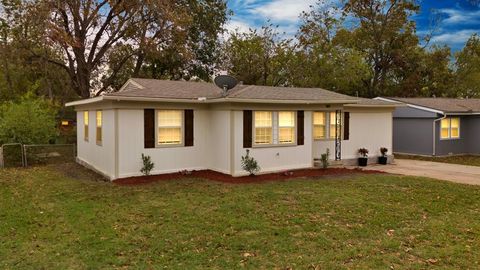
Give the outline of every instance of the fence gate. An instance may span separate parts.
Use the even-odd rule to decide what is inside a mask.
[[[23,149],[22,144],[16,143],[13,143],[9,144],[5,144],[0,147],[0,168],[17,167],[21,167],[25,166],[25,161],[23,153]]]
[[[55,164],[73,162],[75,161],[76,153],[76,149],[75,144],[45,144],[43,145],[25,145],[23,146],[25,162],[25,166],[43,165],[50,164]]]

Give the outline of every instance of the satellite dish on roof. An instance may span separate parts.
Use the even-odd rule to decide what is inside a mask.
[[[219,88],[223,89],[223,95],[225,96],[228,91],[229,90],[235,87],[238,83],[237,79],[232,76],[226,75],[220,75],[215,77],[214,82]]]

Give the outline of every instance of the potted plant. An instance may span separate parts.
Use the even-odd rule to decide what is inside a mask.
[[[364,148],[360,148],[358,151],[358,152],[360,156],[358,159],[358,165],[363,167],[367,166],[368,160],[368,153],[369,153],[368,149]]]
[[[380,151],[382,155],[379,157],[378,158],[378,163],[384,165],[386,165],[388,160],[387,155],[388,149],[384,147],[382,147],[381,146]]]

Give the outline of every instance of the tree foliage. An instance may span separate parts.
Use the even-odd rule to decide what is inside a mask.
[[[465,47],[461,51],[456,54],[457,76],[457,95],[464,97],[480,97],[480,38],[477,34],[473,34],[467,42]]]
[[[73,97],[67,75],[63,70],[41,58],[35,57],[37,54],[48,55],[50,58],[59,60],[61,57],[54,49],[47,44],[40,41],[41,30],[46,24],[36,16],[31,16],[32,9],[32,5],[17,1],[1,0],[3,11],[0,16],[0,101],[14,99],[23,95],[28,92],[33,92],[38,95],[45,96],[63,102]]]
[[[210,81],[216,71],[226,71],[245,83],[276,86],[319,87],[346,94],[366,97],[385,96],[474,97],[479,95],[479,39],[477,35],[472,36],[463,50],[453,56],[449,47],[429,45],[430,35],[422,41],[418,36],[413,16],[419,12],[418,0],[348,0],[338,1],[322,0],[300,15],[301,23],[295,37],[288,37],[272,24],[245,32],[236,31],[226,38],[222,35],[230,13],[224,0],[67,0],[63,1],[53,0],[32,1],[28,0],[0,0],[2,11],[0,15],[0,100],[15,100],[29,91],[62,103],[80,97],[84,98],[118,90],[128,78],[135,77],[178,80],[197,80]]]
[[[56,123],[57,107],[50,101],[43,98],[37,98],[33,93],[28,93],[16,101],[11,101],[0,105],[0,144],[9,143],[36,144],[46,144],[56,137]]]
[[[29,43],[26,49],[25,59],[35,59],[54,66],[61,71],[62,76],[67,78],[71,89],[79,96],[85,98],[118,88],[130,76],[160,77],[174,79],[197,76],[206,80],[212,72],[216,57],[215,53],[218,42],[218,35],[222,30],[227,17],[226,3],[222,0],[149,0],[145,1],[133,0],[102,0],[98,1],[82,0],[72,0],[16,1],[2,0],[8,11],[2,20],[7,24],[17,25],[29,34]],[[10,43],[10,39],[4,38],[5,42]]]
[[[286,39],[277,34],[271,25],[263,27],[261,31],[251,30],[245,33],[234,33],[226,43],[225,54],[225,68],[231,74],[248,84],[258,84],[309,87],[319,87],[351,95],[357,95],[365,97],[388,96],[437,96],[458,96],[455,81],[472,75],[475,58],[470,59],[472,64],[462,64],[473,67],[456,69],[452,61],[450,47],[428,46],[420,40],[416,33],[416,25],[412,18],[419,10],[418,2],[411,0],[351,0],[339,2],[320,0],[310,10],[301,14],[301,23],[295,40]],[[476,83],[471,79],[466,79],[461,87],[471,92]],[[457,63],[462,65],[461,58],[458,54]],[[465,85],[470,80],[470,86]],[[472,40],[470,47],[474,47]]]
[[[289,84],[288,77],[288,69],[295,60],[294,49],[291,45],[289,39],[280,39],[279,35],[275,28],[271,25],[263,26],[260,31],[253,29],[245,33],[234,32],[227,42],[224,49],[224,67],[228,72],[239,80],[246,84],[250,84],[276,86],[284,86]]]

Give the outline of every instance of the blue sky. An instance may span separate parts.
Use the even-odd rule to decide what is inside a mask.
[[[429,32],[432,27],[431,19],[434,14],[438,18],[431,44],[447,44],[455,51],[461,49],[464,45],[467,39],[474,33],[480,33],[480,5],[473,5],[467,0],[423,0],[419,2],[421,11],[412,18],[417,22],[417,31],[420,37]],[[311,5],[315,4],[318,0],[228,0],[228,6],[234,13],[229,22],[227,28],[228,30],[238,29],[245,32],[249,28],[256,28],[266,23],[269,18],[272,24],[279,25],[279,32],[284,33],[289,36],[293,36],[298,28],[299,21],[298,16],[302,11],[308,11]]]

